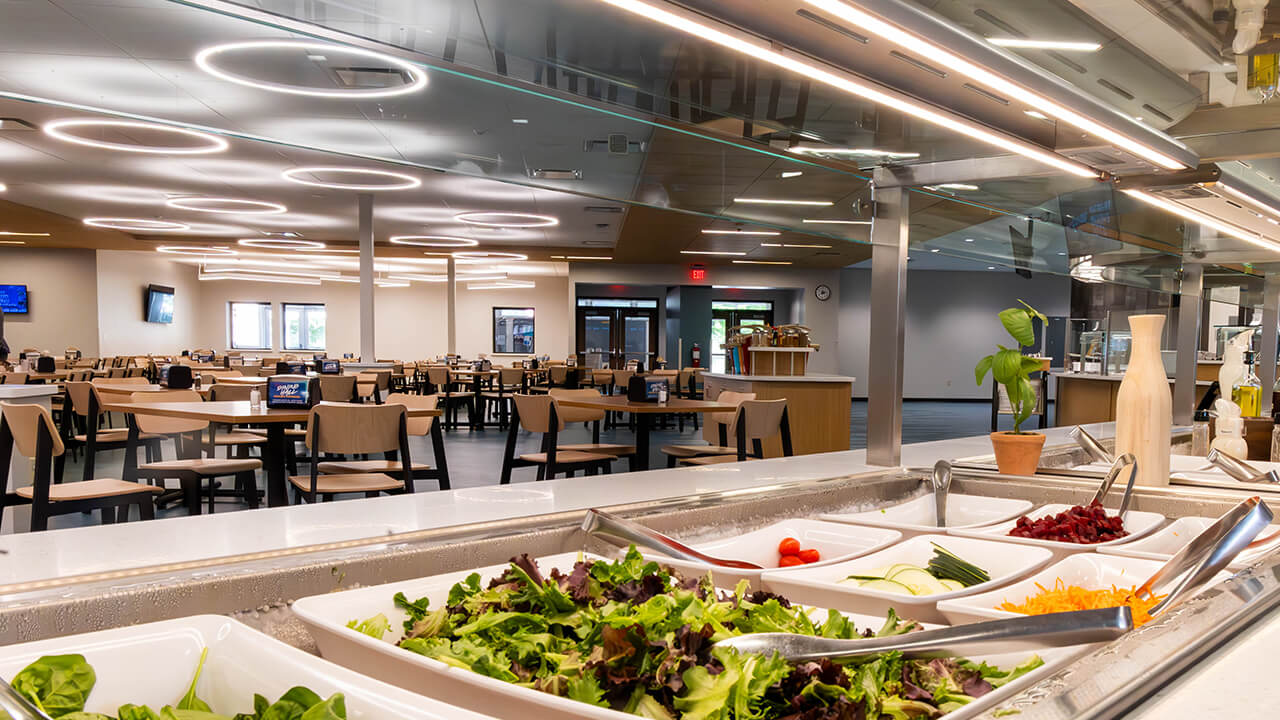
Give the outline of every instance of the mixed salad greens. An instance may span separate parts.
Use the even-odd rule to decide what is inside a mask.
[[[950,712],[1044,664],[1035,655],[1010,671],[961,659],[907,660],[895,652],[839,663],[826,661],[791,664],[776,656],[745,654],[712,644],[727,637],[754,632],[789,632],[835,638],[871,637],[906,633],[918,628],[915,623],[898,619],[892,609],[880,630],[858,630],[848,618],[833,610],[819,620],[782,597],[739,585],[733,594],[716,593],[710,576],[688,579],[645,559],[632,547],[621,561],[577,561],[568,575],[555,568],[546,577],[527,555],[512,559],[509,569],[483,586],[478,572],[453,586],[443,607],[431,608],[428,598],[412,600],[397,592],[393,601],[406,615],[399,647],[460,668],[533,689],[658,720],[858,720],[932,718]],[[390,619],[380,615],[347,626],[381,640],[390,628]]]
[[[166,705],[158,711],[145,705],[125,704],[119,708],[114,716],[95,712],[88,712],[84,709],[97,680],[93,667],[79,654],[43,656],[18,673],[11,682],[12,687],[51,717],[60,720],[346,720],[345,700],[342,694],[335,694],[326,700],[311,690],[301,686],[293,687],[273,703],[261,695],[253,695],[253,711],[230,716],[213,712],[209,705],[196,695],[196,689],[207,655],[207,647],[202,654],[194,676],[184,695],[172,705]],[[10,720],[8,714],[0,710],[0,718]]]

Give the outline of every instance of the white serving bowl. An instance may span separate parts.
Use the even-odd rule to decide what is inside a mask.
[[[1169,524],[1133,542],[1113,547],[1100,548],[1099,552],[1104,554],[1166,561],[1178,552],[1189,542],[1215,522],[1218,518],[1202,517],[1182,517],[1174,520]],[[1249,566],[1270,554],[1271,550],[1244,550],[1227,566],[1235,571]],[[1280,532],[1280,524],[1274,524],[1261,531],[1259,539]]]
[[[808,567],[789,572],[765,572],[762,579],[765,589],[804,604],[870,615],[882,615],[892,608],[902,617],[927,622],[944,622],[935,605],[941,600],[982,592],[1007,584],[1048,564],[1052,558],[1050,550],[991,540],[982,540],[936,534],[917,536],[866,556],[823,567]],[[913,596],[869,589],[850,582],[841,582],[844,578],[877,568],[902,563],[925,567],[934,554],[933,542],[963,559],[987,571],[991,577],[990,581],[959,590],[931,595]]]
[[[902,534],[896,530],[856,526],[811,519],[788,519],[757,530],[735,536],[687,544],[695,549],[720,558],[748,561],[763,566],[766,570],[746,570],[716,566],[667,556],[658,550],[640,549],[645,556],[677,569],[686,575],[711,573],[717,584],[731,588],[744,579],[759,590],[761,573],[770,570],[785,572],[831,564],[854,558],[886,547],[900,539]],[[820,562],[789,568],[779,568],[778,544],[788,536],[797,539],[803,547],[819,550]]]
[[[1152,512],[1129,510],[1125,517],[1123,526],[1129,534],[1122,538],[1101,543],[1089,544],[1081,544],[1012,536],[1007,533],[1017,525],[1017,518],[994,525],[986,526],[980,528],[948,530],[948,532],[959,536],[990,539],[999,538],[1018,543],[1041,546],[1053,549],[1057,558],[1061,558],[1067,554],[1123,544],[1138,539],[1151,532],[1165,521],[1165,516]],[[1074,506],[1067,504],[1047,504],[1025,514],[1033,520],[1050,515],[1056,515]],[[1108,514],[1115,514],[1114,509],[1108,509]]]
[[[852,513],[825,514],[818,517],[824,520],[892,528],[902,530],[924,532],[944,532],[936,525],[936,509],[933,495],[929,494],[885,508]],[[948,528],[973,528],[996,523],[1025,514],[1034,504],[1026,500],[957,494],[948,494],[947,505],[947,516]]]
[[[344,695],[348,720],[483,720],[487,717],[367,677],[283,643],[228,617],[202,615],[0,647],[0,676],[11,679],[39,656],[81,653],[92,666],[98,679],[86,703],[86,711],[114,715],[123,703],[146,704],[158,712],[162,706],[176,704],[188,688],[204,647],[209,650],[197,688],[197,695],[220,714],[231,716],[238,712],[252,712],[253,695],[258,692],[273,702],[292,687],[302,684],[325,698],[339,692]]]

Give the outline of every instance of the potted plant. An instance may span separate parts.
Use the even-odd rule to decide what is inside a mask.
[[[1042,370],[1042,359],[1024,356],[1020,348],[1034,345],[1033,317],[1046,322],[1045,316],[1019,299],[1020,307],[1008,308],[998,314],[1001,323],[1016,343],[1015,349],[998,345],[999,351],[980,360],[975,369],[975,380],[980,387],[989,371],[994,380],[1005,388],[1014,415],[1014,427],[1012,431],[994,432],[990,434],[999,471],[1003,474],[1030,475],[1036,471],[1045,439],[1042,433],[1022,432],[1021,425],[1037,408],[1038,395],[1030,380],[1030,373]]]

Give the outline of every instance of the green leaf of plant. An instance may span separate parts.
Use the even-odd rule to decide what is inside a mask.
[[[61,716],[60,720],[115,720],[107,715],[99,713],[78,711]]]
[[[1047,325],[1047,317],[1043,314],[1019,298],[1018,301],[1025,309],[1029,314],[1041,320],[1042,324]]]
[[[976,384],[981,386],[987,373],[990,371],[994,360],[994,355],[989,355],[984,357],[980,360],[975,368],[975,376]]]
[[[203,649],[190,685],[183,697],[179,700],[175,708],[177,710],[194,710],[206,712],[211,712],[210,706],[196,696],[196,688],[202,672],[203,666],[207,658],[208,648]]]
[[[14,677],[11,686],[55,719],[76,712],[83,711],[86,701],[96,682],[96,674],[84,657],[78,654],[44,656],[29,665]]]
[[[1020,346],[1028,346],[1034,344],[1034,333],[1030,314],[1022,308],[1009,308],[1000,312],[998,316],[1005,328]]]
[[[302,716],[301,720],[346,720],[346,713],[344,696],[338,692],[326,700],[309,708]]]
[[[1022,367],[1022,371],[1027,374],[1039,371],[1042,369],[1042,359],[1025,356],[1021,359]]]
[[[1019,351],[1012,349],[1003,349],[995,354],[992,366],[992,375],[997,382],[1007,385],[1022,375],[1022,356]]]
[[[1020,432],[1022,423],[1034,412],[1037,402],[1037,393],[1028,379],[1024,377],[1019,379],[1011,389],[1011,398],[1016,391],[1019,400],[1015,406],[1015,432]]]
[[[117,716],[118,720],[160,720],[160,715],[152,709],[144,705],[142,706],[131,704],[127,704],[120,707],[117,711]]]

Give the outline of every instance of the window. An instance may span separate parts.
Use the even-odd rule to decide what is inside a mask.
[[[535,343],[534,336],[534,308],[504,308],[494,307],[493,312],[493,353],[530,354],[534,352]]]
[[[266,350],[271,349],[271,317],[272,309],[270,303],[247,302],[230,302],[229,309],[231,345],[232,349],[245,349]]]
[[[324,350],[326,346],[326,310],[324,304],[296,304],[284,303],[283,308],[283,344],[285,350]]]

